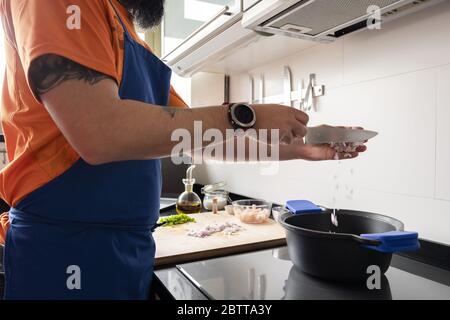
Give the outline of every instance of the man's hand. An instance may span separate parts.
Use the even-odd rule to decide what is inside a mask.
[[[292,144],[288,145],[280,145],[280,156],[281,160],[302,159],[311,161],[352,159],[358,157],[359,153],[365,152],[368,148],[365,146],[361,146],[357,147],[355,152],[348,153],[342,152],[337,152],[327,144],[319,145],[314,145],[304,144],[303,140],[295,140]]]
[[[307,130],[307,125],[309,121],[309,117],[306,113],[290,107],[272,104],[252,105],[256,113],[257,121],[255,127],[256,130],[263,129],[279,129],[280,135],[280,144],[290,145],[295,139],[302,139],[306,136]],[[270,141],[270,143],[278,143],[274,142]]]
[[[357,157],[360,152],[364,152],[367,148],[363,146],[358,147],[355,152],[347,153],[351,156],[346,156],[346,152],[338,153],[328,145],[310,145],[304,143],[304,138],[307,133],[307,126],[309,119],[307,114],[294,108],[280,105],[268,104],[264,105],[252,105],[257,115],[257,123],[254,129],[280,129],[280,141],[270,141],[267,143],[274,144],[279,143],[280,155],[280,160],[288,160],[301,159],[313,161],[341,159],[348,159]]]

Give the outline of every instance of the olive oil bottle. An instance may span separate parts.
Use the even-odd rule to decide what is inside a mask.
[[[202,205],[200,197],[193,191],[193,186],[196,180],[192,176],[192,172],[196,165],[191,165],[187,170],[186,179],[182,180],[185,186],[185,191],[178,197],[176,205],[176,210],[178,214],[195,214],[201,212]]]

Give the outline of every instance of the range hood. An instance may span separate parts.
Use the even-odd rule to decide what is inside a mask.
[[[243,15],[243,26],[249,29],[270,34],[282,35],[320,42],[332,42],[346,34],[368,27],[368,19],[372,17],[373,13],[369,8],[379,8],[378,13],[382,23],[406,15],[443,1],[444,0],[262,0]]]

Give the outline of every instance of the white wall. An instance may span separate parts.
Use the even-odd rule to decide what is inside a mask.
[[[316,72],[318,82],[327,85],[326,96],[320,99],[318,112],[311,113],[311,124],[361,125],[369,129],[379,131],[380,135],[370,143],[368,152],[357,159],[342,162],[312,163],[297,161],[282,163],[278,174],[273,176],[261,176],[258,164],[209,164],[199,177],[202,183],[226,180],[230,191],[282,203],[290,199],[306,199],[331,207],[335,196],[337,206],[341,208],[357,209],[381,213],[395,217],[403,221],[409,230],[419,231],[422,238],[450,244],[450,0],[444,3],[384,25],[382,31],[367,30],[349,35],[330,45],[316,45],[297,54],[251,71],[255,76],[264,73],[266,80],[266,95],[282,93],[282,67],[287,64],[292,68],[295,84],[299,80],[308,78],[309,73]],[[231,75],[231,101],[245,101],[249,96],[248,73]]]
[[[224,88],[225,84],[225,75],[218,73],[209,73],[204,72],[196,74],[192,77],[191,82],[192,91],[191,98],[191,107],[200,107],[211,106],[224,103],[225,98],[224,94],[225,92]]]

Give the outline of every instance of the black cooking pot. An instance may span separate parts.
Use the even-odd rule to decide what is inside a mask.
[[[279,219],[280,224],[286,229],[287,243],[290,257],[295,266],[308,274],[325,279],[342,281],[367,279],[375,271],[369,266],[376,266],[383,275],[388,270],[393,252],[414,250],[419,248],[418,237],[417,233],[403,232],[404,226],[402,222],[396,219],[383,215],[365,212],[346,210],[339,210],[337,214],[339,224],[337,228],[331,221],[332,210],[324,209],[321,213],[312,213],[293,214],[286,211]]]

